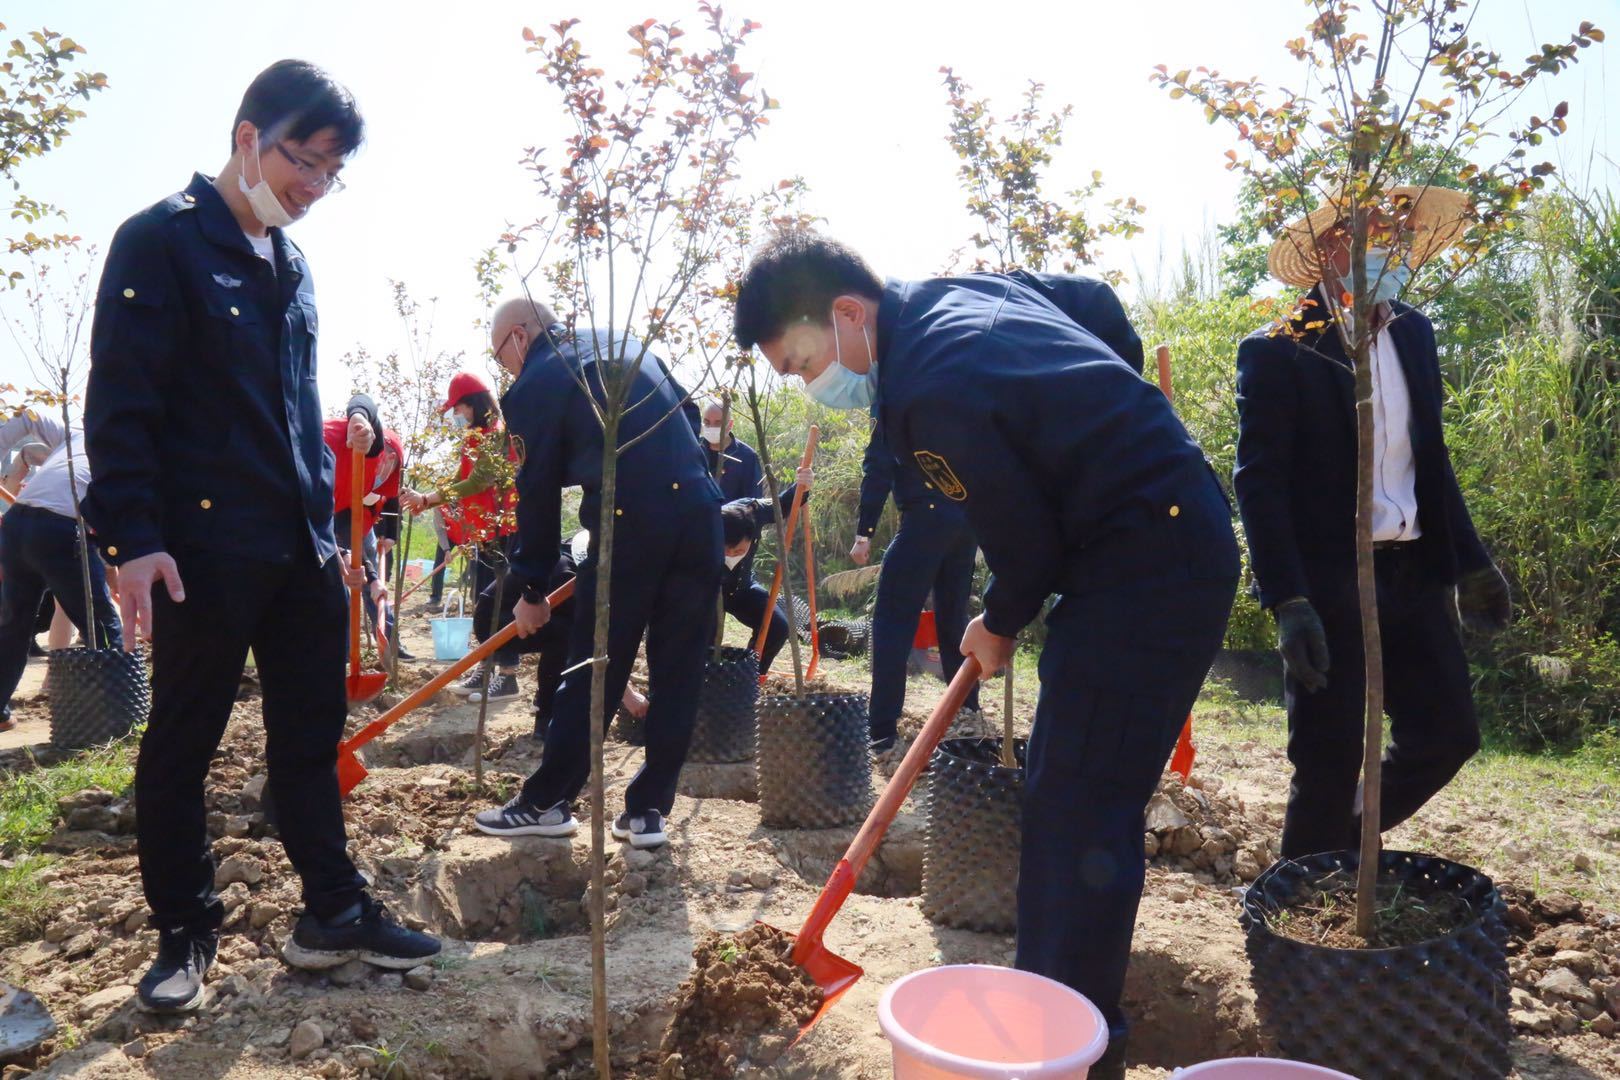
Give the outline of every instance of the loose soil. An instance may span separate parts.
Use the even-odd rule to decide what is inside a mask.
[[[1440,938],[1478,918],[1471,905],[1452,894],[1414,888],[1411,883],[1392,880],[1378,882],[1375,889],[1373,934],[1369,939],[1356,933],[1356,888],[1354,880],[1340,874],[1316,883],[1314,896],[1300,903],[1292,904],[1267,918],[1269,926],[1279,935],[1305,943],[1340,949],[1401,948]]]
[[[812,1019],[824,1000],[819,986],[791,959],[794,937],[771,927],[755,926],[736,934],[708,933],[693,950],[694,972],[675,994],[675,1014],[658,1050],[657,1080],[698,1080],[702,1078],[728,1078],[777,1061],[800,1026]]]
[[[592,1076],[589,945],[584,914],[591,822],[570,840],[486,838],[470,826],[473,813],[504,800],[540,760],[531,733],[532,662],[525,665],[520,698],[490,710],[483,786],[472,781],[476,708],[447,693],[382,736],[366,759],[371,775],[345,802],[351,854],[377,894],[405,923],[442,935],[446,952],[436,963],[409,973],[383,973],[359,963],[319,975],[288,969],[278,955],[300,907],[299,885],[263,812],[263,724],[255,695],[238,702],[207,784],[208,819],[228,916],[206,1008],[190,1018],[155,1018],[135,1012],[132,993],[155,948],[136,874],[130,792],[87,792],[63,801],[58,828],[47,842],[50,903],[37,938],[0,949],[0,978],[38,993],[60,1025],[60,1035],[26,1065],[38,1076],[231,1080],[325,1077],[413,1080],[538,1076],[577,1080]],[[1198,763],[1189,785],[1168,777],[1149,808],[1143,848],[1149,865],[1124,1001],[1134,1025],[1129,1080],[1149,1080],[1196,1061],[1263,1052],[1235,893],[1273,860],[1288,767],[1278,742],[1246,738],[1229,725],[1224,737],[1200,726]],[[651,1080],[670,1057],[662,1041],[697,983],[692,956],[763,921],[789,930],[800,927],[852,830],[780,831],[763,828],[744,766],[724,783],[685,784],[669,821],[672,844],[650,853],[607,842],[608,987],[615,1076]],[[1594,794],[1510,820],[1495,805],[1470,803],[1459,781],[1388,842],[1460,858],[1493,874],[1508,901],[1516,1070],[1518,1080],[1593,1080],[1620,1075],[1620,918],[1614,917],[1620,836],[1587,840],[1588,869],[1569,874],[1540,856],[1587,806],[1614,802]],[[797,1019],[728,1046],[742,1075],[791,1080],[881,1080],[890,1076],[890,1052],[875,1023],[879,995],[905,973],[941,963],[1011,963],[1013,938],[933,926],[919,910],[921,802],[916,798],[827,932],[827,946],[867,972],[805,1039],[792,1043]],[[606,748],[607,812],[616,814],[643,752],[611,737]],[[815,691],[864,692],[870,678],[863,661],[824,661]],[[912,679],[902,731],[917,731],[943,689],[938,680]],[[432,655],[427,623],[419,609],[404,616],[405,643],[420,656]],[[36,766],[23,752],[0,760],[0,784]],[[1000,692],[991,687],[981,734],[1000,732]],[[421,685],[442,664],[402,664],[408,685]],[[1018,713],[1032,715],[1036,681],[1020,680]],[[723,1075],[681,1050],[686,1077]],[[1532,860],[1501,856],[1508,842],[1525,842]],[[791,675],[774,677],[768,692],[792,691]],[[354,711],[355,727],[377,715],[370,706]]]

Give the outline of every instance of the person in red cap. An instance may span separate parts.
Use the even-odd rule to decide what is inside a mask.
[[[374,430],[374,445],[379,451],[363,459],[362,486],[362,508],[363,564],[366,576],[365,608],[374,626],[379,622],[379,603],[386,594],[386,582],[381,570],[381,559],[396,542],[404,451],[398,432],[383,427],[368,396],[358,395],[355,400],[368,402],[367,416]],[[352,457],[344,442],[347,426],[345,420],[327,419],[323,426],[323,437],[335,456],[334,505],[334,530],[345,542],[350,535],[350,517],[352,486]],[[396,631],[395,620],[391,611],[383,632],[392,641]],[[399,659],[416,659],[400,644],[398,651]]]
[[[453,545],[476,544],[475,591],[480,596],[494,588],[497,577],[504,576],[511,537],[514,532],[513,495],[509,484],[501,491],[499,454],[503,451],[515,462],[515,453],[506,436],[499,409],[489,383],[476,373],[460,372],[451,379],[443,411],[451,413],[451,422],[464,432],[457,482],[432,492],[403,491],[399,505],[413,514],[442,505],[450,539]],[[519,644],[512,642],[495,653],[486,691],[484,670],[476,670],[452,689],[478,704],[486,692],[492,702],[518,697]],[[503,597],[502,611],[475,619],[474,630],[480,642],[509,623],[515,597]]]

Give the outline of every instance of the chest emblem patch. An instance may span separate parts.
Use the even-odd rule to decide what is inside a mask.
[[[914,457],[919,466],[940,493],[951,500],[961,502],[967,498],[967,491],[944,457],[930,451],[920,450],[914,452]]]
[[[224,288],[231,289],[237,288],[243,284],[242,280],[225,273],[217,273],[212,275],[215,282]]]

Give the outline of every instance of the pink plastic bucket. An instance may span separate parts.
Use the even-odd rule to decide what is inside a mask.
[[[1216,1060],[1176,1070],[1172,1080],[1357,1080],[1347,1074],[1315,1065],[1283,1060],[1250,1057]]]
[[[1107,1047],[1107,1028],[1102,1014],[1089,1000],[1069,987],[1039,975],[990,965],[954,965],[918,971],[901,978],[886,990],[879,1002],[879,1025],[892,1046],[894,1080],[1082,1080]]]

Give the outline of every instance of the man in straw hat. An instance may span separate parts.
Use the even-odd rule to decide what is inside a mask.
[[[1358,846],[1365,681],[1355,562],[1357,443],[1353,369],[1345,347],[1352,314],[1348,198],[1336,196],[1324,207],[1286,226],[1269,253],[1269,268],[1282,282],[1308,292],[1288,328],[1251,334],[1238,348],[1237,396],[1240,420],[1235,485],[1261,604],[1277,618],[1283,658],[1292,778],[1282,840],[1285,858]],[[1395,187],[1369,209],[1365,282],[1374,300],[1369,327],[1374,435],[1373,535],[1387,710],[1392,724],[1382,772],[1382,829],[1406,820],[1451,779],[1479,747],[1479,734],[1456,616],[1472,629],[1503,628],[1511,615],[1507,586],[1472,525],[1444,443],[1441,420],[1442,389],[1433,326],[1424,315],[1396,299],[1413,271],[1461,237],[1470,210],[1464,193],[1440,188]]]

